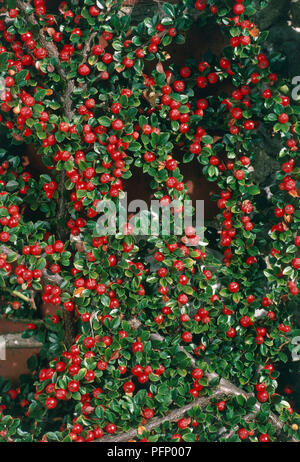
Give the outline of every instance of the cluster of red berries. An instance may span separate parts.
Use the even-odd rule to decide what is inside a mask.
[[[7,215],[3,215],[3,211],[0,219],[0,223],[2,226],[6,226],[10,228],[16,228],[19,224],[20,218],[21,220],[21,215],[18,206],[14,204],[8,207],[1,207],[1,209],[3,209],[7,211]],[[6,232],[4,232],[0,234],[0,239],[2,242],[6,242],[6,238],[8,241],[6,234],[3,234]]]

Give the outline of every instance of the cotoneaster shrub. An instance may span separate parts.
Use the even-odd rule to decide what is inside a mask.
[[[11,143],[33,143],[50,173],[34,179],[22,166],[19,156],[2,148],[0,174],[1,308],[3,315],[32,318],[24,337],[34,337],[44,343],[40,355],[29,360],[32,376],[23,378],[19,390],[10,389],[9,383],[2,381],[1,401],[0,440],[7,441],[179,441],[282,441],[299,439],[299,416],[277,391],[280,364],[290,359],[291,341],[296,334],[292,308],[298,298],[297,276],[299,268],[299,168],[297,164],[300,128],[298,118],[299,108],[290,98],[289,83],[274,72],[280,55],[267,56],[260,51],[265,38],[252,21],[257,1],[181,1],[173,5],[163,2],[163,13],[133,25],[130,16],[120,15],[122,1],[102,1],[62,2],[56,14],[48,14],[43,0],[19,1],[9,3],[1,18],[0,70],[3,80],[1,92],[1,122]],[[182,236],[165,236],[136,239],[128,225],[120,235],[102,236],[97,235],[98,203],[108,197],[117,203],[134,164],[150,179],[155,197],[164,203],[188,197],[179,166],[196,158],[209,181],[217,182],[221,192],[218,197],[219,249],[225,255],[220,261],[202,245],[186,246],[198,242],[195,230],[189,227]],[[200,63],[189,59],[184,67],[175,66],[164,50],[172,43],[179,47],[195,20],[201,26],[216,22],[229,41],[220,58],[209,52]],[[281,166],[270,183],[268,195],[253,181],[256,147],[261,144],[260,127],[280,144],[274,155]],[[41,320],[33,307],[48,301],[57,307],[57,315]],[[223,80],[234,87],[229,95],[216,95],[213,87]],[[146,257],[152,254],[159,270],[152,271]],[[209,248],[217,244],[206,239]]]

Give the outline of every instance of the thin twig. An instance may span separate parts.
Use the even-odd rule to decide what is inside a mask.
[[[8,292],[12,295],[19,298],[28,303],[31,303],[31,299],[18,291],[9,289],[10,288],[4,288],[4,291]]]
[[[176,421],[182,417],[188,411],[198,405],[201,408],[205,407],[210,404],[211,397],[200,397],[195,400],[191,402],[180,408],[173,410],[162,417],[157,417],[151,420],[148,424],[143,427],[145,431],[149,432],[153,430],[157,427],[168,421],[172,422]],[[134,438],[138,435],[138,429],[132,429],[126,432],[112,436],[106,436],[100,439],[94,440],[97,442],[125,442]],[[221,396],[222,392],[216,392],[214,397]]]
[[[146,431],[150,431],[161,425],[167,421],[175,421],[184,415],[190,409],[198,405],[201,407],[210,403],[212,399],[218,398],[222,396],[242,396],[246,399],[255,395],[252,393],[248,393],[238,387],[226,379],[219,377],[215,372],[207,372],[206,375],[209,381],[218,378],[220,379],[219,385],[215,387],[211,396],[209,397],[201,397],[186,405],[170,412],[163,417],[157,417],[144,427]],[[138,429],[132,429],[126,432],[112,436],[108,436],[101,439],[96,440],[96,442],[118,442],[127,441],[138,436]],[[274,413],[270,412],[269,419],[279,433],[281,431],[284,424]],[[260,411],[261,405],[257,402],[254,406],[255,410],[243,419],[250,420]],[[192,366],[196,367],[197,363],[191,354],[186,351],[184,347],[180,346],[180,351],[184,352],[191,361]],[[166,341],[160,334],[154,333],[150,335],[150,339],[155,341],[164,342]],[[131,323],[132,327],[137,329],[142,325],[137,318],[134,318]],[[228,438],[234,433],[235,429],[225,437]],[[292,437],[290,441],[299,442],[296,438]]]

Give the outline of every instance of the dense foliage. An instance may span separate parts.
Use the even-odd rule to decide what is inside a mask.
[[[266,36],[251,22],[258,3],[251,0],[180,1],[176,4],[163,3],[161,13],[134,25],[130,16],[122,13],[122,1],[65,1],[54,14],[47,12],[43,0],[9,2],[1,18],[0,70],[3,77],[1,92],[1,121],[11,145],[34,144],[49,172],[36,178],[28,173],[18,154],[3,148],[0,152],[0,265],[1,311],[3,316],[32,318],[24,337],[34,337],[44,344],[39,355],[28,362],[33,376],[23,378],[18,391],[2,380],[1,399],[0,441],[92,441],[109,437],[147,441],[270,441],[298,439],[300,417],[278,392],[278,367],[290,359],[293,338],[297,335],[293,311],[298,296],[297,275],[300,266],[298,225],[299,169],[297,163],[300,129],[299,108],[290,98],[290,84],[275,73],[281,56],[267,56],[260,51]],[[188,197],[179,166],[196,158],[209,181],[218,183],[219,243],[207,233],[205,243],[198,243],[195,228],[185,229],[184,236],[136,237],[127,226],[122,233],[111,236],[97,235],[98,203],[108,197],[117,202],[123,195],[123,180],[130,178],[132,166],[140,168],[161,203]],[[208,52],[200,63],[188,57],[185,66],[177,66],[169,55],[169,44],[180,46],[194,23],[203,28],[207,24],[218,24],[228,41],[220,57]],[[277,141],[278,149],[274,154],[280,166],[267,189],[260,189],[253,179],[257,148],[261,146],[261,132]],[[57,306],[57,315],[42,320],[37,309],[44,301]],[[223,82],[233,89],[226,95],[214,91]],[[217,248],[225,255],[219,259],[206,248]]]

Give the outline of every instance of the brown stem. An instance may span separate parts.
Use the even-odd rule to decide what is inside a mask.
[[[208,379],[210,381],[216,378],[220,378],[219,386],[214,390],[221,389],[225,395],[232,395],[237,396],[242,395],[246,399],[250,398],[255,396],[254,393],[248,393],[243,390],[232,383],[228,380],[220,377],[214,372],[206,373],[206,376]],[[269,419],[277,430],[277,431],[281,431],[284,424],[274,413],[270,412]],[[187,355],[191,361],[192,367],[197,367],[196,361],[191,354],[186,351],[184,347],[180,346],[179,349]],[[158,334],[151,334],[150,337],[151,339],[156,340],[163,342],[164,338]],[[258,412],[261,405],[257,402],[255,405],[255,411]],[[297,440],[292,438],[292,441],[299,441]]]
[[[151,420],[148,424],[144,426],[144,431],[151,431],[165,422],[169,421],[171,422],[176,421],[181,418],[184,414],[194,407],[198,406],[202,408],[207,406],[211,402],[211,397],[200,397],[180,408],[171,411],[163,417],[157,417]],[[111,436],[106,436],[102,438],[94,441],[99,442],[125,442],[134,438],[138,435],[138,429],[132,429],[128,431],[117,435]],[[216,392],[213,397],[221,397],[222,393],[223,392],[217,391]]]
[[[224,432],[218,436],[220,436],[220,438],[227,439],[231,438],[239,429],[239,426],[234,426],[234,428],[228,432]],[[255,419],[256,416],[258,411],[247,414],[243,419],[244,421],[249,422]]]
[[[73,116],[73,112],[71,96],[73,92],[75,87],[74,80],[68,80],[67,83],[65,91],[63,95],[63,99],[65,108],[65,114],[69,121],[71,122]]]
[[[157,417],[144,427],[146,431],[150,431],[161,425],[167,421],[175,421],[182,417],[186,412],[197,405],[201,407],[205,406],[210,403],[212,398],[219,398],[222,396],[237,396],[241,395],[246,399],[255,395],[252,393],[248,393],[235,385],[228,380],[220,377],[214,372],[207,372],[206,375],[209,381],[216,378],[220,378],[219,385],[215,387],[210,397],[201,397],[182,407],[174,410],[170,412],[163,417]],[[96,442],[118,442],[127,441],[138,436],[138,429],[132,429],[128,431],[114,436],[105,436],[104,438],[96,440]],[[284,424],[274,413],[270,412],[269,419],[279,433],[282,431]],[[260,410],[261,405],[257,402],[254,407],[255,407],[254,412],[248,414],[245,418],[247,420],[252,420]],[[197,363],[193,356],[186,351],[184,347],[180,346],[180,351],[184,352],[191,361],[192,367],[197,367]],[[150,339],[156,341],[165,342],[165,340],[160,334],[154,333],[150,335]],[[130,323],[132,327],[136,329],[140,327],[141,323],[137,318],[133,318]],[[228,438],[233,435],[234,431],[233,430],[225,436]],[[296,438],[292,437],[289,441],[298,442]]]
[[[83,59],[81,63],[82,64],[83,64],[87,61],[88,57],[88,52],[89,54],[91,44],[94,38],[96,37],[97,33],[98,32],[92,32],[90,36],[85,44],[85,45],[83,49],[82,56],[83,54]]]
[[[46,49],[49,57],[55,59],[55,67],[62,80],[67,82],[63,95],[64,107],[64,114],[71,123],[73,116],[72,100],[71,96],[75,87],[74,80],[67,80],[65,71],[60,64],[59,51],[52,41],[47,42],[44,30],[40,27],[39,34],[39,40],[44,48]],[[59,191],[60,196],[58,206],[57,235],[64,243],[68,237],[65,225],[67,214],[65,195],[65,187],[66,175],[64,170],[60,172]],[[74,329],[73,314],[69,312],[63,311],[63,317],[65,325],[65,342],[68,348],[72,345],[74,337]],[[28,14],[28,7],[30,6],[21,0],[17,0],[17,6],[27,20],[30,24],[39,26],[39,23],[34,14],[34,13]],[[43,278],[49,282],[61,284],[64,280],[59,276],[49,276],[46,271],[43,271]],[[85,48],[85,54],[88,54],[87,44]],[[89,39],[92,40],[93,36]]]
[[[64,242],[68,239],[68,231],[65,225],[67,218],[67,212],[65,196],[65,187],[66,175],[64,169],[60,173],[60,178],[58,190],[59,190],[59,197],[57,219],[57,234],[60,240]],[[65,330],[64,338],[66,346],[69,349],[73,343],[76,334],[75,330],[73,313],[63,310],[62,314],[64,322],[64,332]],[[67,104],[70,105],[70,103]]]

